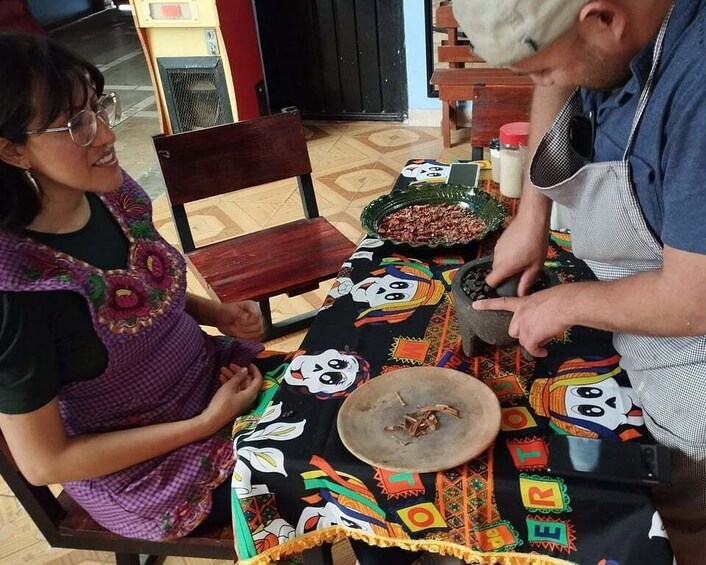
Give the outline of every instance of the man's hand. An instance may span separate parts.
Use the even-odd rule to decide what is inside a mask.
[[[517,338],[522,346],[534,357],[546,357],[548,353],[544,346],[555,337],[562,336],[570,324],[561,317],[564,310],[562,304],[567,288],[573,285],[566,285],[552,288],[523,297],[507,297],[477,301],[473,303],[473,309],[478,310],[494,310],[509,311],[514,313],[509,329],[510,336]]]
[[[549,232],[544,222],[528,217],[522,218],[518,216],[507,228],[499,239],[494,249],[494,255],[492,269],[486,278],[486,283],[495,289],[504,281],[515,274],[522,273],[518,287],[518,296],[526,296],[535,282],[541,271],[547,253]]]
[[[264,323],[263,318],[257,303],[252,301],[243,301],[227,304],[221,304],[217,317],[216,327],[225,335],[252,340],[260,340],[264,335]]]
[[[522,195],[519,211],[499,240],[495,247],[493,269],[486,279],[488,285],[496,289],[505,279],[522,272],[518,290],[519,297],[528,294],[540,271],[546,257],[549,233],[549,222],[551,210],[551,201],[531,185],[527,174],[523,181]],[[556,86],[535,86],[530,116],[530,132],[527,150],[527,155],[532,156],[542,138],[573,91],[574,87]]]

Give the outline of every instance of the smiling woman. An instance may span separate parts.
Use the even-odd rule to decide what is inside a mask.
[[[61,49],[53,48],[53,60],[49,59],[46,46],[40,46],[43,42],[31,36],[7,35],[3,37],[14,39],[12,48],[3,47],[2,76],[15,76],[15,80],[3,83],[0,138],[0,176],[4,197],[0,203],[0,226],[11,229],[30,224],[40,213],[40,199],[45,190],[56,190],[76,184],[76,171],[68,172],[75,160],[100,159],[108,146],[112,147],[112,133],[104,130],[100,132],[105,139],[99,148],[82,149],[65,143],[68,132],[86,128],[68,127],[71,117],[81,112],[103,92],[103,77],[95,67]],[[53,127],[66,127],[67,134],[41,135]],[[117,160],[113,171],[112,190],[118,187],[121,181],[116,174]],[[28,180],[34,191],[28,194],[26,189]],[[38,181],[35,175],[45,181]]]
[[[226,305],[187,294],[185,259],[159,235],[152,223],[150,198],[118,165],[112,128],[121,113],[117,96],[103,92],[104,79],[96,67],[43,37],[0,32],[0,77],[14,77],[0,82],[0,372],[0,429],[22,474],[33,484],[63,483],[64,488],[101,526],[127,537],[155,540],[183,537],[208,519],[213,527],[230,521],[227,487],[234,463],[228,429],[232,420],[250,408],[260,389],[261,375],[251,362],[263,346],[251,340],[262,336],[262,318],[254,302],[240,302]],[[212,509],[213,492],[227,494],[217,517]],[[228,338],[206,335],[198,324],[215,326]]]

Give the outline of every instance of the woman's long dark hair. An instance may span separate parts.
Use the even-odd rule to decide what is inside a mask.
[[[48,128],[63,112],[72,113],[85,107],[94,89],[99,97],[102,93],[105,79],[94,65],[43,36],[14,33],[0,33],[0,137],[20,145],[26,143],[31,122],[36,116],[39,121],[38,129]],[[40,196],[27,181],[22,169],[8,164],[0,159],[0,228],[15,231],[31,223],[41,210]]]

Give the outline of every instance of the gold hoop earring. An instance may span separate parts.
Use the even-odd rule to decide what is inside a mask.
[[[22,170],[25,179],[34,191],[37,197],[41,197],[41,190],[39,185],[29,169]]]

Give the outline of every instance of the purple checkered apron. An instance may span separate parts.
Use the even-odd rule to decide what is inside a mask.
[[[681,565],[702,564],[706,550],[706,421],[706,340],[705,336],[685,337],[658,337],[616,333],[613,341],[633,386],[640,398],[647,427],[656,439],[673,450],[673,486],[668,489],[655,489],[655,499],[668,530]],[[610,281],[647,271],[661,269],[663,264],[663,249],[648,227],[633,189],[628,159],[642,115],[648,103],[660,57],[669,16],[665,20],[655,46],[652,70],[642,93],[623,161],[594,163],[584,166],[570,148],[568,133],[570,118],[582,110],[578,92],[568,101],[538,147],[530,169],[530,181],[546,196],[570,209],[573,253],[588,264],[600,280]]]
[[[20,238],[0,230],[0,291],[33,291],[72,290],[86,297],[95,330],[108,350],[108,369],[96,379],[67,384],[59,392],[60,412],[69,436],[104,432],[192,418],[202,412],[217,389],[219,368],[230,362],[247,365],[262,348],[260,344],[206,335],[192,317],[185,313],[185,260],[158,234],[152,224],[150,199],[128,175],[119,191],[101,197],[121,226],[130,244],[128,268],[105,272],[27,238]],[[102,477],[66,483],[64,489],[104,527],[123,536],[155,540],[179,537],[189,533],[210,513],[212,490],[233,472],[233,451],[228,428],[209,438],[183,447],[168,454]]]

